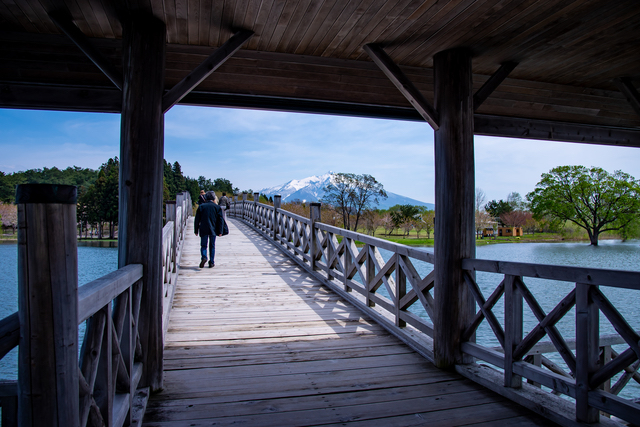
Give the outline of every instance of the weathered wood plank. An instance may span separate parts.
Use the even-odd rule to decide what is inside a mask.
[[[492,405],[493,415],[487,410],[479,421],[515,418],[523,414],[516,406],[449,372],[436,369],[426,360],[319,283],[275,247],[262,245],[262,237],[234,219],[227,219],[232,234],[216,241],[216,267],[199,269],[199,243],[188,229],[164,353],[164,390],[150,398],[144,425],[201,425],[215,423],[223,425],[245,421],[251,425],[312,425],[360,419],[380,425],[394,425],[396,419],[405,421],[410,417],[438,419],[435,414],[444,413],[452,419],[469,419],[473,413],[467,406]],[[455,418],[456,410],[463,412],[463,417]],[[404,317],[409,325],[417,320]],[[364,262],[366,250],[360,260]]]

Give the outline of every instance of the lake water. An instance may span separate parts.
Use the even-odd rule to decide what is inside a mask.
[[[606,240],[600,242],[600,246],[594,247],[584,243],[532,243],[500,244],[477,247],[477,258],[507,261],[640,271],[640,241],[623,242]],[[17,310],[17,244],[0,244],[0,318],[4,318]],[[117,269],[117,248],[109,248],[78,246],[79,284],[80,286]],[[525,278],[525,282],[547,314],[573,288],[574,284],[537,279]],[[602,292],[606,295],[634,329],[640,330],[640,291],[601,287]],[[486,299],[502,280],[502,275],[478,272],[477,281]],[[17,349],[0,361],[0,379],[16,379]],[[558,325],[565,339],[574,339],[575,311],[571,310]],[[498,346],[498,343],[485,320],[478,329],[477,341],[484,345]],[[621,396],[628,398],[640,398],[640,388],[632,381],[625,389]],[[537,322],[525,303],[525,333],[535,326]],[[415,265],[422,278],[433,269],[431,264],[416,262]],[[601,334],[608,334],[616,332],[601,313]],[[503,317],[502,299],[494,308],[495,315],[502,323]],[[416,303],[411,310],[420,316],[428,316]],[[561,359],[556,355],[546,355],[557,363],[562,363]],[[382,257],[388,260],[391,255],[388,251],[381,250]],[[629,346],[618,346],[618,350],[625,349]]]
[[[9,244],[5,243],[0,245],[0,320],[17,311],[18,307],[17,276],[17,244]],[[117,269],[117,248],[102,247],[78,246],[79,286],[88,283]],[[17,379],[17,347],[0,360],[0,379]]]

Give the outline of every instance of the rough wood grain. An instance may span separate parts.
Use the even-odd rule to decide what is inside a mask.
[[[229,235],[216,240],[216,267],[199,269],[199,243],[189,227],[184,248],[164,354],[164,390],[150,398],[143,425],[150,426],[226,425],[243,422],[253,425],[302,425],[329,424],[360,420],[371,425],[402,425],[408,418],[436,420],[443,419],[473,422],[517,418],[525,414],[522,409],[449,372],[441,371],[379,327],[369,318],[324,287],[268,241],[239,221],[228,217]],[[485,410],[477,421],[467,405],[489,405],[493,412]],[[529,425],[542,425],[542,420],[528,416]]]

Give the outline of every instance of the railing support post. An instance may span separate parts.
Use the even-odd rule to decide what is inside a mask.
[[[504,303],[505,307],[504,311],[505,319],[505,352],[504,383],[505,387],[518,388],[522,388],[522,377],[513,373],[512,365],[515,361],[513,358],[513,353],[518,344],[522,341],[523,331],[523,300],[522,295],[516,284],[515,280],[516,276],[505,275],[505,295]]]
[[[173,240],[171,260],[173,264],[173,268],[172,272],[176,272],[177,245],[180,237],[178,233],[179,228],[178,227],[176,215],[177,207],[177,197],[175,201],[166,201],[166,222],[173,221]]]
[[[344,271],[343,284],[343,288],[345,292],[351,292],[352,288],[348,284],[350,279],[349,274],[351,268],[352,258],[350,250],[350,245],[352,244],[352,240],[347,237],[343,237],[345,245],[344,244],[345,249],[344,256]]]
[[[370,299],[371,293],[369,288],[376,274],[375,270],[375,266],[371,252],[371,249],[369,245],[365,245],[362,250],[366,250],[366,263],[365,265],[366,277],[361,279],[363,280],[366,292],[365,299],[366,305],[370,307],[375,307],[375,302]]]
[[[599,310],[589,293],[592,285],[577,283],[576,288],[576,417],[578,422],[594,423],[599,421],[599,410],[588,404],[589,378],[599,367]]]
[[[400,319],[400,314],[402,310],[400,308],[400,302],[402,298],[406,295],[407,291],[406,282],[407,282],[405,273],[401,266],[401,255],[396,252],[396,263],[395,267],[396,275],[396,296],[395,307],[396,311],[395,316],[395,322],[396,326],[401,327],[406,327],[406,321]]]
[[[310,203],[310,250],[311,268],[314,272],[316,270],[317,250],[317,241],[316,222],[319,222],[321,218],[321,203]]]
[[[18,208],[18,291],[20,324],[18,397],[19,417],[19,426],[77,426],[79,422],[78,329],[78,294],[76,216],[77,189],[73,186],[41,184],[26,184],[17,186],[16,201]]]
[[[279,216],[278,211],[281,207],[281,195],[275,195],[273,196],[274,202],[274,223],[273,236],[275,241],[277,241],[277,236],[279,233]]]
[[[254,227],[258,228],[257,227],[258,215],[257,208],[258,210],[259,193],[254,192],[253,197],[254,195],[253,212],[253,217]]]
[[[236,195],[234,196],[233,197],[233,207],[232,212],[235,219],[237,216],[237,210],[238,196]]]
[[[243,193],[242,196],[242,202],[241,217],[243,220],[247,220],[249,219],[246,214],[246,211],[247,193]]]
[[[439,128],[435,133],[434,145],[435,159],[436,208],[435,236],[435,277],[434,298],[435,302],[434,337],[434,363],[439,368],[452,369],[456,363],[466,363],[472,360],[461,353],[461,336],[473,317],[475,305],[471,294],[465,282],[462,267],[462,259],[475,258],[474,200],[475,196],[473,124],[473,102],[471,53],[468,49],[458,48],[437,53],[434,57],[435,105],[439,115]]]

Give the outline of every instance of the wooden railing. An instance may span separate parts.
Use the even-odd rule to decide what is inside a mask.
[[[2,406],[2,426],[35,425],[124,426],[140,421],[143,414],[136,410],[137,401],[145,401],[149,391],[138,387],[143,369],[141,356],[145,349],[138,332],[143,270],[142,265],[133,263],[77,288],[77,305],[71,304],[59,306],[54,294],[52,304],[55,324],[64,312],[77,313],[76,328],[64,334],[54,326],[53,335],[48,341],[63,341],[61,345],[73,349],[71,363],[77,367],[64,373],[65,381],[52,382],[53,390],[44,388],[46,384],[37,384],[32,387],[41,387],[22,394],[20,400],[22,407],[18,407],[18,389],[16,381],[0,381],[0,402]],[[163,260],[165,284],[165,304],[172,296],[187,219],[191,211],[191,202],[188,193],[178,198],[175,220],[168,221],[163,230]],[[38,224],[47,215],[51,218],[51,212],[42,213],[38,218],[24,213],[31,207],[19,204],[20,233],[25,235],[19,236],[21,268],[29,264],[44,265],[42,257],[48,258],[51,245],[45,250],[29,249],[29,233],[47,233],[47,230],[37,229]],[[17,312],[0,321],[0,359],[19,344],[23,318],[31,321],[31,329],[47,329],[33,323],[34,317]],[[53,244],[60,238],[68,243],[66,265],[51,266],[51,270],[67,270],[77,266],[75,251],[75,228],[66,227],[66,236],[50,236]],[[43,422],[38,416],[40,394],[57,396],[58,423]],[[26,343],[33,353],[29,361],[39,369],[57,371],[53,368],[59,361],[58,355],[53,356],[32,343]],[[18,373],[18,382],[22,382],[25,375],[34,375],[34,370],[24,370],[22,355]],[[85,326],[78,359],[78,325]],[[58,206],[40,203],[35,206],[55,211]],[[75,221],[75,205],[65,213]],[[65,271],[66,277],[78,277],[75,272]],[[62,278],[52,278],[53,282]]]
[[[473,295],[479,311],[463,335],[462,351],[503,370],[503,383],[506,388],[521,389],[523,377],[535,384],[547,387],[557,394],[562,394],[575,399],[576,418],[580,421],[591,423],[599,420],[599,411],[630,421],[640,419],[640,404],[617,396],[632,378],[640,384],[640,377],[637,372],[640,361],[640,337],[598,287],[631,289],[640,292],[640,273],[634,272],[468,259],[463,261],[466,282]],[[525,277],[572,283],[571,290],[546,313],[525,282]],[[475,272],[497,273],[503,278],[486,300],[475,280]],[[500,344],[498,349],[474,343],[471,339],[484,319]],[[575,316],[571,323],[575,325],[575,338],[565,336],[556,325],[574,308]],[[524,302],[535,316],[536,324],[525,336],[524,332]],[[618,335],[600,336],[600,313],[604,314]],[[541,358],[542,353],[558,352],[568,371],[557,364]],[[501,298],[504,305],[504,319],[500,322],[493,309]],[[610,347],[615,344],[625,344],[629,347],[619,354]],[[623,372],[611,387],[611,379]],[[547,335],[551,341],[541,341]]]
[[[189,192],[177,194],[175,201],[166,201],[166,222],[162,232],[163,237],[162,252],[162,273],[164,287],[163,294],[163,337],[165,336],[168,328],[168,321],[175,291],[176,282],[179,269],[179,264],[185,236],[187,221],[192,215],[192,201]]]
[[[640,273],[635,272],[549,266],[468,259],[463,261],[465,277],[479,310],[460,339],[463,352],[503,370],[503,374],[475,363],[456,366],[458,372],[561,423],[571,419],[592,422],[598,418],[599,410],[628,421],[640,420],[640,404],[617,396],[630,380],[639,381],[640,338],[597,287],[612,286],[640,291]],[[323,283],[372,317],[390,332],[400,338],[424,356],[433,361],[433,330],[438,327],[434,314],[434,253],[413,248],[320,223],[320,204],[310,203],[310,219],[280,209],[280,197],[276,195],[273,206],[257,203],[257,193],[252,201],[242,200],[233,202],[228,214],[244,221],[270,240]],[[574,282],[576,287],[547,315],[524,285],[523,276]],[[504,279],[486,299],[475,281],[475,270],[504,274]],[[576,304],[576,341],[563,338],[554,325]],[[474,342],[477,328],[486,318],[501,347]],[[527,301],[539,323],[523,338],[523,301]],[[598,311],[602,311],[619,333],[615,336],[600,336]],[[561,373],[561,368],[542,354],[558,352],[570,368],[570,373]],[[503,321],[492,310],[503,296],[505,308]],[[610,346],[626,342],[630,348],[618,354]],[[575,407],[567,400],[553,395],[563,394],[576,399]],[[605,386],[617,374],[625,371],[612,387]],[[547,334],[552,341],[540,341]],[[525,377],[531,384],[522,382]]]

